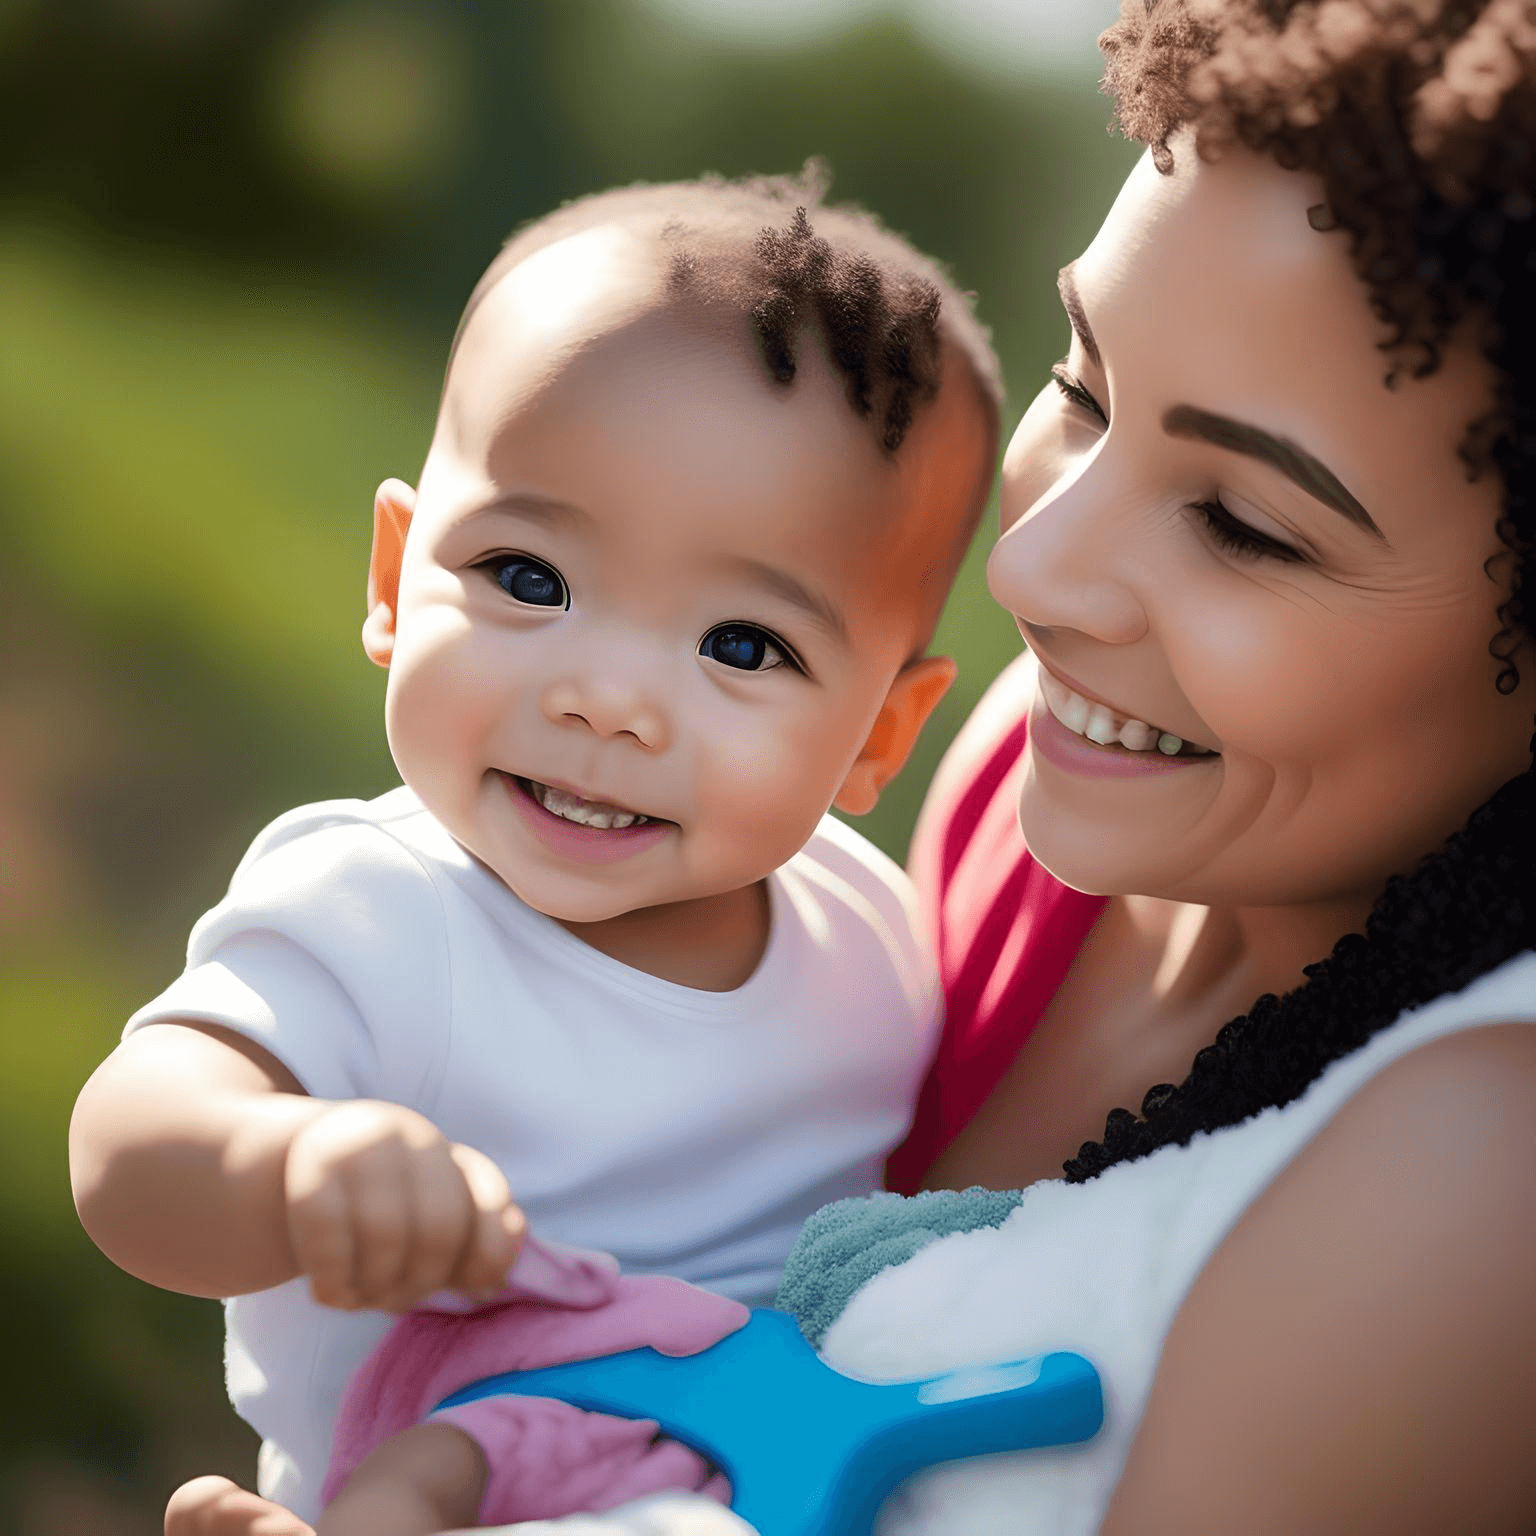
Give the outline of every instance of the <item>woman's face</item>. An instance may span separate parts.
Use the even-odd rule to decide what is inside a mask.
[[[1031,851],[1064,881],[1086,890],[1245,906],[1370,903],[1386,877],[1437,846],[1493,789],[1528,765],[1536,662],[1523,655],[1521,689],[1500,696],[1490,650],[1507,567],[1494,527],[1500,495],[1492,472],[1471,483],[1457,451],[1468,423],[1489,404],[1487,372],[1471,347],[1451,348],[1434,376],[1385,388],[1381,330],[1349,261],[1345,234],[1313,230],[1307,210],[1322,201],[1321,183],[1244,151],[1207,166],[1181,141],[1172,177],[1141,161],[1090,248],[1062,276],[1071,352],[1022,420],[1005,458],[1001,537],[988,565],[991,591],[1015,616],[1041,667],[1019,817]]]

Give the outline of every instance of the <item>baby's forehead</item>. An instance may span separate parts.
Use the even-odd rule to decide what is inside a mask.
[[[514,421],[543,422],[554,431],[538,434],[547,448],[568,438],[549,411],[564,412],[577,397],[586,427],[607,437],[606,427],[622,428],[629,393],[661,400],[669,375],[684,372],[711,380],[712,392],[689,412],[695,425],[727,411],[732,400],[766,432],[768,422],[823,444],[819,460],[784,446],[770,472],[788,476],[790,461],[809,462],[812,473],[841,483],[849,506],[878,505],[883,509],[873,526],[850,511],[847,529],[826,525],[815,542],[827,549],[862,540],[866,554],[854,572],[837,560],[852,588],[879,581],[887,556],[908,563],[953,565],[947,550],[972,527],[975,489],[990,471],[990,418],[982,390],[956,345],[943,343],[933,395],[917,408],[903,442],[888,451],[849,400],[849,378],[832,361],[827,337],[813,324],[804,325],[793,380],[775,378],[748,315],[732,303],[711,304],[677,281],[677,249],[662,225],[615,221],[590,225],[540,247],[488,278],[465,321],[447,384],[437,446],[495,473],[499,442]],[[709,437],[719,436],[718,452],[729,453],[730,431],[690,434],[689,454],[710,455]],[[578,436],[583,459],[598,449],[594,436]]]
[[[654,234],[628,224],[608,223],[587,228],[542,247],[498,273],[493,268],[464,321],[451,361],[444,393],[444,410],[463,408],[467,396],[491,391],[501,396],[502,411],[528,390],[537,389],[595,340],[658,308],[666,294],[666,266]]]

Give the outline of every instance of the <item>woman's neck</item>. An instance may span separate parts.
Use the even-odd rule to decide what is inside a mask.
[[[1211,907],[1146,896],[1111,897],[1111,908],[1129,943],[1141,952],[1148,981],[1148,1000],[1156,1011],[1186,1020],[1195,1013],[1224,1021],[1246,1011],[1264,993],[1282,995],[1304,982],[1303,967],[1324,958],[1343,934],[1362,930],[1371,905],[1366,899],[1266,908]]]

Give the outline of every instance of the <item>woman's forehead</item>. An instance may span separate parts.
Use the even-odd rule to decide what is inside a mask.
[[[1470,341],[1452,340],[1434,374],[1416,380],[1409,369],[1389,388],[1394,359],[1383,345],[1391,334],[1372,312],[1367,287],[1353,268],[1348,235],[1314,213],[1324,198],[1321,180],[1246,150],[1232,150],[1216,163],[1199,162],[1189,142],[1176,144],[1176,171],[1163,177],[1146,158],[1135,168],[1099,234],[1071,268],[1069,280],[1109,381],[1114,410],[1158,422],[1185,406],[1249,423],[1301,446],[1324,463],[1373,511],[1465,491],[1465,469],[1458,452],[1469,427],[1492,403],[1488,367]]]
[[[1350,263],[1347,235],[1315,228],[1313,211],[1325,203],[1321,180],[1309,173],[1283,170],[1267,157],[1237,148],[1213,163],[1198,160],[1191,142],[1178,143],[1174,172],[1159,174],[1147,155],[1134,168],[1098,234],[1073,267],[1101,311],[1123,302],[1142,320],[1225,331],[1239,316],[1259,321],[1270,312],[1315,321],[1315,327],[1369,360],[1386,333],[1370,313],[1366,290]],[[1159,303],[1146,305],[1147,289],[1155,289]],[[1240,327],[1228,339],[1241,341]]]

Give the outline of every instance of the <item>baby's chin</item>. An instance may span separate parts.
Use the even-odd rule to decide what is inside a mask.
[[[565,888],[564,881],[554,888],[547,882],[516,882],[503,879],[511,891],[529,908],[560,924],[575,927],[605,923],[651,908],[670,904],[671,898],[664,893],[653,900],[648,892],[645,896],[627,895],[614,889]]]

